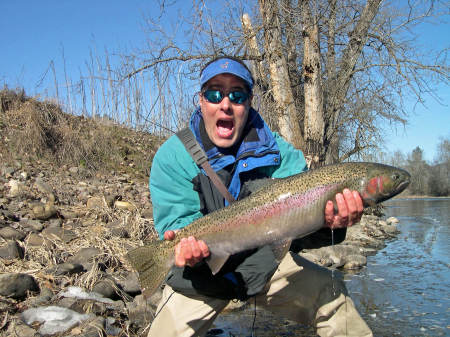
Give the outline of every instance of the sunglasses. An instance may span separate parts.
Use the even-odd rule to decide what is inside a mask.
[[[225,93],[224,93],[219,90],[207,90],[202,93],[203,97],[205,97],[208,102],[213,103],[220,103],[223,99],[225,97]],[[226,95],[232,103],[241,104],[245,102],[248,99],[250,95],[247,93],[243,91],[231,91],[226,94]]]

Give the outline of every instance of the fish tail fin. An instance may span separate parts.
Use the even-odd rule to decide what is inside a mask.
[[[173,256],[174,250],[173,245],[169,245],[164,241],[155,241],[145,246],[139,247],[128,252],[127,257],[133,267],[138,273],[143,294],[147,296],[152,295],[163,282],[171,266],[171,262],[170,260]]]

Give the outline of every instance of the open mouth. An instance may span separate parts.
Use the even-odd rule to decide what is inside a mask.
[[[232,136],[234,129],[234,122],[231,120],[218,120],[216,124],[217,130],[218,135],[222,138],[228,138]]]

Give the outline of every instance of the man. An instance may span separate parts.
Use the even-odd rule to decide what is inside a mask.
[[[327,270],[311,263],[290,252],[279,261],[271,246],[233,255],[217,275],[213,275],[203,260],[209,256],[207,243],[194,237],[182,238],[175,250],[175,265],[168,277],[161,302],[149,332],[149,336],[204,336],[219,313],[223,310],[230,300],[236,298],[244,300],[256,295],[256,302],[277,314],[302,323],[315,325],[319,336],[372,336],[371,331],[359,315],[339,278],[332,279]],[[270,130],[256,111],[251,108],[253,78],[245,64],[231,57],[223,57],[212,60],[201,71],[199,102],[200,106],[191,117],[190,128],[201,147],[205,150],[209,162],[235,199],[241,199],[253,191],[250,182],[262,178],[281,178],[302,172],[307,169],[303,154]],[[177,229],[187,226],[194,220],[227,204],[214,185],[195,163],[178,137],[172,136],[161,146],[154,158],[150,178],[150,187],[154,209],[155,227],[162,239],[171,240],[175,238]],[[356,191],[344,190],[343,194],[336,194],[337,214],[332,201],[328,201],[325,210],[326,228],[300,242],[300,248],[305,244],[321,245],[330,241],[330,228],[335,228],[341,241],[345,235],[345,228],[360,220],[363,207],[361,198]]]

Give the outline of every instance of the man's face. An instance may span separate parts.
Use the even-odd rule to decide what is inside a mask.
[[[241,138],[247,119],[251,103],[251,97],[241,104],[231,102],[227,95],[224,96],[221,102],[217,103],[211,103],[200,93],[200,106],[205,125],[206,131],[210,139],[217,147],[226,148],[233,146]],[[245,85],[245,82],[238,77],[231,74],[220,74],[209,80],[206,85],[205,90],[218,90],[225,94],[235,91],[239,91],[248,92]]]

